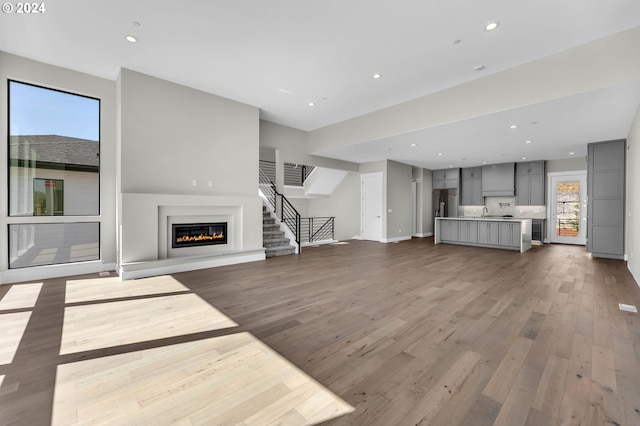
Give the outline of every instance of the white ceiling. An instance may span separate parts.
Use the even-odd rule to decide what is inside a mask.
[[[640,2],[636,0],[483,0],[194,0],[181,2],[162,0],[60,0],[45,2],[46,12],[36,15],[0,14],[0,50],[114,80],[121,66],[259,107],[262,119],[296,128],[310,131],[512,68],[640,25]],[[640,98],[639,81],[405,134],[330,150],[321,154],[359,163],[387,158],[430,168],[519,160],[523,155],[531,159],[552,159],[586,155],[586,142],[626,137]],[[484,32],[483,25],[494,20],[501,21],[497,31]],[[412,148],[411,143],[436,139],[439,143]],[[133,45],[123,39],[129,33],[139,38]],[[535,140],[525,147],[514,144],[514,140]],[[511,130],[503,125],[514,121],[521,127]],[[371,79],[373,73],[382,73],[382,79]],[[484,71],[473,70],[483,64]]]

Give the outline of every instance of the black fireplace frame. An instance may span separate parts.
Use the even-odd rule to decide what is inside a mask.
[[[172,229],[171,236],[171,245],[172,249],[190,247],[199,247],[203,246],[227,244],[228,240],[228,222],[207,222],[205,223],[176,223],[171,225]],[[177,242],[177,234],[180,228],[189,228],[193,230],[209,228],[217,228],[221,230],[223,234],[223,239],[201,240],[182,242]],[[212,235],[215,231],[208,230],[207,234]]]

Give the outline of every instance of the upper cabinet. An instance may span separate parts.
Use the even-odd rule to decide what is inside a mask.
[[[481,182],[482,192],[481,196],[514,196],[515,191],[514,178],[514,162],[510,163],[506,163],[487,165],[482,166],[482,177]]]
[[[545,205],[545,192],[544,188],[545,170],[545,161],[535,161],[537,162],[516,163],[516,205]]]
[[[482,195],[482,168],[480,167],[462,168],[461,199],[461,205],[471,206],[476,205],[481,206],[485,204]]]
[[[448,169],[434,170],[432,173],[432,189],[450,189],[459,187],[460,168],[450,168]]]

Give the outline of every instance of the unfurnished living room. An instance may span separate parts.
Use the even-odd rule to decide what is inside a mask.
[[[640,425],[640,262],[634,252],[640,245],[638,174],[640,159],[640,3],[629,0],[526,3],[500,0],[474,1],[189,1],[185,3],[59,0],[55,2],[6,2],[0,17],[0,129],[5,146],[0,159],[0,425],[141,424],[276,425]]]

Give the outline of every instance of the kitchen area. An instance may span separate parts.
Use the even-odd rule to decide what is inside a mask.
[[[544,242],[547,209],[545,203],[545,161],[535,161],[533,162],[505,163],[466,168],[452,168],[433,171],[432,178],[435,223],[434,227],[435,243],[446,243],[478,246],[511,250],[528,251],[533,245]]]

